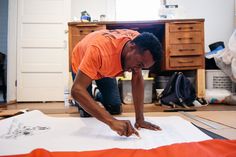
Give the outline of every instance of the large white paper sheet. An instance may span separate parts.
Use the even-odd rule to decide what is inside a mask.
[[[36,110],[24,114],[0,121],[0,155],[11,155],[28,153],[37,148],[43,148],[52,151],[78,151],[97,150],[113,148],[134,148],[149,149],[171,144],[175,143],[199,141],[211,139],[211,138],[203,133],[189,122],[177,116],[165,117],[145,117],[147,121],[151,122],[158,125],[162,128],[162,131],[154,131],[142,129],[139,132],[142,138],[140,139],[135,136],[128,137],[122,137],[112,130],[106,125],[94,118],[73,118],[69,117],[63,118],[50,117]],[[125,119],[130,120],[134,124],[134,117],[118,117],[118,119]]]

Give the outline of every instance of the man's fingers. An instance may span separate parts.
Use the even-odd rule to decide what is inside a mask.
[[[140,135],[139,134],[131,124],[130,122],[129,124],[130,134],[129,135],[130,137],[133,133],[134,134],[138,137],[140,138]]]
[[[122,127],[119,129],[120,130],[116,132],[121,136],[125,136],[128,137],[132,135],[133,133],[133,128],[130,122],[131,121],[127,121],[125,120],[121,122],[123,122],[123,123]]]
[[[150,123],[145,126],[146,129],[154,130],[158,131],[156,130],[160,130],[162,129],[158,126]]]
[[[138,132],[134,129],[133,128],[133,133],[139,138],[141,138]]]
[[[162,129],[158,126],[154,124],[147,122],[145,122],[141,124],[137,123],[136,122],[135,127],[139,130],[141,128],[143,128],[157,131]]]
[[[129,120],[127,123],[127,125],[126,136],[128,137],[132,135],[133,133],[133,128]]]
[[[118,131],[117,129],[117,134],[121,135],[119,136],[124,136],[128,137],[132,135],[133,134],[134,134],[138,137],[140,137],[139,134],[132,125],[130,121],[122,121],[124,122],[123,125],[124,123],[123,127]]]
[[[131,121],[128,121],[127,126],[127,137],[132,136],[130,135],[134,134],[138,137],[140,138],[140,135],[139,134],[135,129],[130,122]]]
[[[154,124],[150,123],[152,130],[160,130],[162,129],[158,126]]]
[[[141,129],[140,125],[137,123],[135,123],[135,128],[139,130]]]
[[[155,125],[155,127],[154,125],[155,130],[162,130],[160,127]]]
[[[159,127],[150,126],[146,129],[148,129],[157,131],[162,129]]]
[[[137,122],[135,123],[135,127],[133,127],[130,121],[121,121],[123,122],[122,126],[119,130],[119,132],[117,129],[117,133],[121,136],[125,136],[128,137],[132,135],[133,134],[134,134],[138,137],[140,138],[140,136],[137,130],[135,129],[139,129],[138,130],[142,128],[149,129],[149,130],[153,130],[157,131],[162,129],[158,126],[149,122],[144,121],[142,122]]]
[[[122,136],[122,132],[118,131],[117,133],[121,136]]]

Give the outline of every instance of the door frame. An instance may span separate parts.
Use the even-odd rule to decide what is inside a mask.
[[[18,9],[18,1],[16,0],[9,0],[8,3],[8,43],[7,47],[8,51],[7,56],[7,103],[16,102],[16,82],[17,74],[16,76],[17,70],[17,66],[16,68],[17,62],[17,27]]]

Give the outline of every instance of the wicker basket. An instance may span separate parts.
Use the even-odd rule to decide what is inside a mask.
[[[206,89],[226,89],[232,92],[236,91],[235,90],[235,86],[233,82],[232,84],[232,82],[229,76],[228,76],[220,70],[206,70]]]

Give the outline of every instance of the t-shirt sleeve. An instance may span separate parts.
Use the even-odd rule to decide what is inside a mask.
[[[129,30],[128,36],[132,39],[133,39],[139,35],[140,33],[136,31],[131,30],[130,32]]]
[[[85,55],[79,67],[79,71],[80,70],[92,79],[97,79],[98,75],[99,68],[101,67],[101,60],[100,51],[97,47],[93,46],[89,46],[86,51],[85,54]]]
[[[129,39],[133,39],[139,35],[140,33],[136,31],[127,29],[122,29],[120,30],[119,30],[121,34],[125,36],[131,38]]]

